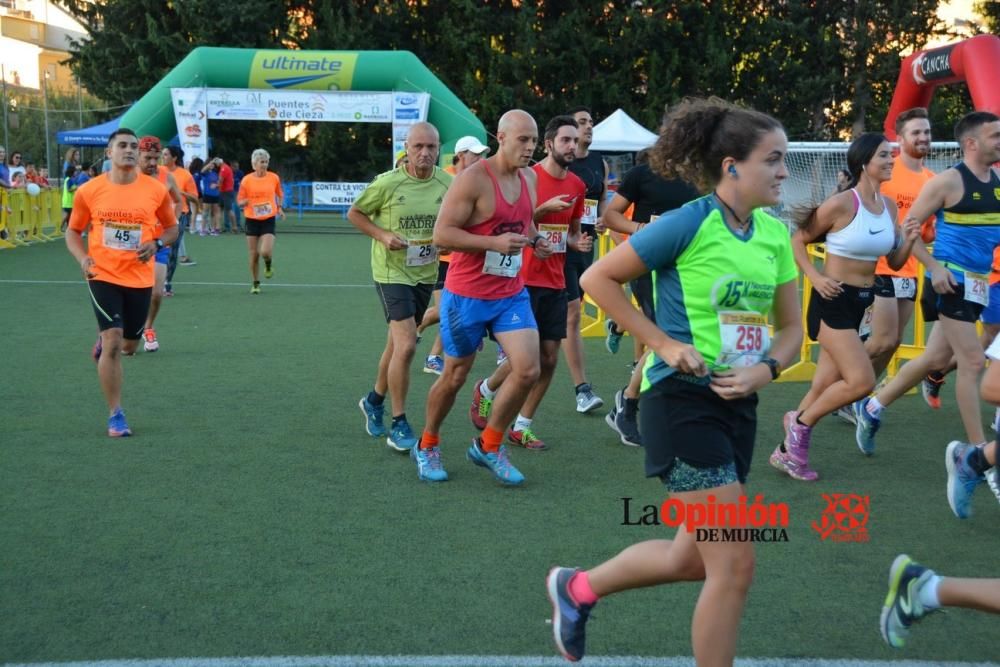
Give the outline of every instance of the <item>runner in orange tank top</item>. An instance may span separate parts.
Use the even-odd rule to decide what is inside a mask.
[[[94,352],[101,386],[109,408],[108,433],[112,438],[131,435],[121,404],[122,377],[121,354],[134,354],[143,330],[154,282],[153,257],[157,250],[173,242],[177,235],[177,225],[173,203],[166,188],[155,179],[138,171],[139,142],[133,131],[120,128],[110,135],[107,151],[113,169],[81,186],[77,192],[66,235],[67,248],[78,262],[86,280],[101,333]],[[88,230],[87,245],[81,236]]]

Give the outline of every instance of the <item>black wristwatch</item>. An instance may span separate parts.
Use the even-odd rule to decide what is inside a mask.
[[[157,249],[159,250],[163,249],[164,245],[161,239],[156,239],[155,242]]]
[[[529,244],[532,248],[536,247],[538,241],[545,238],[543,234],[537,234],[532,240]]]
[[[772,381],[780,377],[782,370],[780,364],[776,359],[769,357],[762,358],[760,363],[763,363],[769,367]]]

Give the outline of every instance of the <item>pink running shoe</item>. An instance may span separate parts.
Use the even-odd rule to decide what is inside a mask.
[[[771,455],[769,460],[772,466],[795,479],[802,481],[814,481],[818,479],[818,473],[810,468],[808,462],[808,453],[812,428],[797,423],[796,419],[799,413],[795,411],[790,411],[784,414],[783,422],[785,437],[783,443],[786,451],[781,451],[781,444],[777,447]]]

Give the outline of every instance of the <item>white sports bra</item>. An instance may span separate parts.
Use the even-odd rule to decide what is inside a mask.
[[[828,233],[826,237],[826,251],[831,254],[857,260],[876,262],[879,257],[892,252],[896,244],[896,232],[894,224],[883,199],[883,211],[879,214],[873,214],[864,207],[856,190],[852,189],[857,205],[855,216],[848,225],[839,231]]]

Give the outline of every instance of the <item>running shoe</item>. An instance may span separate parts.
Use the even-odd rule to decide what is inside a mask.
[[[429,374],[441,375],[444,367],[444,361],[442,357],[437,355],[427,355],[423,368],[423,372]]]
[[[524,483],[524,477],[517,468],[510,463],[506,446],[501,445],[496,452],[486,452],[482,450],[480,440],[476,437],[467,451],[467,457],[469,461],[490,471],[496,479],[505,485],[516,486]]]
[[[170,297],[174,296],[174,293],[171,286],[165,286],[163,292],[163,296],[166,297]]]
[[[261,294],[261,288],[257,285],[253,285],[249,293],[253,295],[257,295]]]
[[[144,329],[143,336],[144,341],[143,345],[145,352],[158,352],[159,346],[155,331],[152,327]]]
[[[417,445],[418,440],[407,421],[404,419],[393,424],[391,427],[389,435],[386,440],[387,446],[397,451],[404,452],[410,451]]]
[[[935,575],[934,571],[918,564],[905,554],[901,554],[893,561],[889,575],[889,590],[882,609],[880,620],[880,627],[883,638],[890,647],[900,648],[904,646],[912,625],[927,614],[920,600],[920,591]]]
[[[486,428],[487,422],[491,411],[493,399],[488,398],[481,393],[480,388],[482,381],[476,381],[474,388],[472,404],[470,408],[470,418],[474,426],[480,431]]]
[[[504,350],[499,345],[497,346],[496,365],[499,366],[507,360],[507,356]]]
[[[590,383],[584,383],[576,394],[576,411],[579,413],[586,413],[601,408],[604,404],[602,399],[593,393]]]
[[[988,470],[987,471],[984,476],[988,485],[998,502],[1000,502],[1000,466],[995,465]]]
[[[193,266],[197,265],[197,262],[189,257],[183,257],[179,259],[179,264],[183,266]]]
[[[770,464],[777,469],[800,481],[814,481],[818,479],[818,473],[810,468],[808,462],[808,453],[811,437],[811,428],[797,423],[798,411],[790,411],[784,414],[783,423],[785,437],[782,444],[778,445],[772,453],[769,459]],[[785,451],[781,451],[783,443]]]
[[[92,349],[91,355],[95,363],[98,363],[102,353],[103,348],[102,343],[102,339],[99,333],[97,339]]]
[[[958,441],[953,441],[947,446],[945,463],[948,477],[946,491],[949,505],[956,516],[961,519],[968,518],[972,513],[971,500],[974,492],[979,483],[984,481],[984,476],[976,472],[968,463],[968,459],[975,446]]]
[[[271,279],[273,276],[273,266],[271,265],[266,265],[265,269],[264,276],[267,279]]]
[[[365,417],[365,429],[368,434],[373,437],[383,437],[387,434],[384,424],[384,404],[375,406],[368,402],[367,395],[360,400],[358,405]]]
[[[997,407],[995,411],[994,418],[992,424],[992,428],[995,432],[1000,433],[1000,407]]]
[[[928,406],[935,410],[941,407],[940,393],[942,386],[946,383],[943,378],[939,380],[928,375],[921,381],[921,392],[924,399]]]
[[[547,577],[547,593],[553,608],[552,623],[553,634],[556,645],[563,657],[572,662],[581,660],[585,653],[585,628],[593,605],[576,604],[569,592],[568,585],[570,580],[579,570],[575,568],[555,567],[550,570]]]
[[[419,479],[423,481],[432,482],[440,482],[448,480],[448,475],[442,465],[440,457],[440,449],[436,446],[425,449],[420,448],[419,444],[410,449],[410,456],[416,465]]]
[[[617,354],[619,350],[621,341],[623,334],[618,331],[615,322],[608,318],[605,322],[605,329],[606,333],[605,342],[606,349],[612,354]]]
[[[629,417],[625,411],[612,410],[605,418],[606,423],[619,435],[620,440],[623,445],[635,447],[643,447],[642,440],[637,423],[637,419]]]
[[[875,436],[881,425],[881,420],[871,415],[867,410],[867,406],[870,399],[867,397],[854,402],[851,407],[855,419],[856,429],[856,442],[861,452],[867,456],[873,455],[876,447]]]
[[[133,435],[126,421],[124,413],[122,409],[118,407],[108,419],[108,435],[111,437],[127,437]]]
[[[854,414],[852,405],[840,406],[833,414],[833,415],[853,425],[856,425],[856,419]]]
[[[507,439],[511,444],[528,450],[539,451],[547,449],[545,442],[538,438],[529,427],[520,431],[512,429],[508,430]]]

